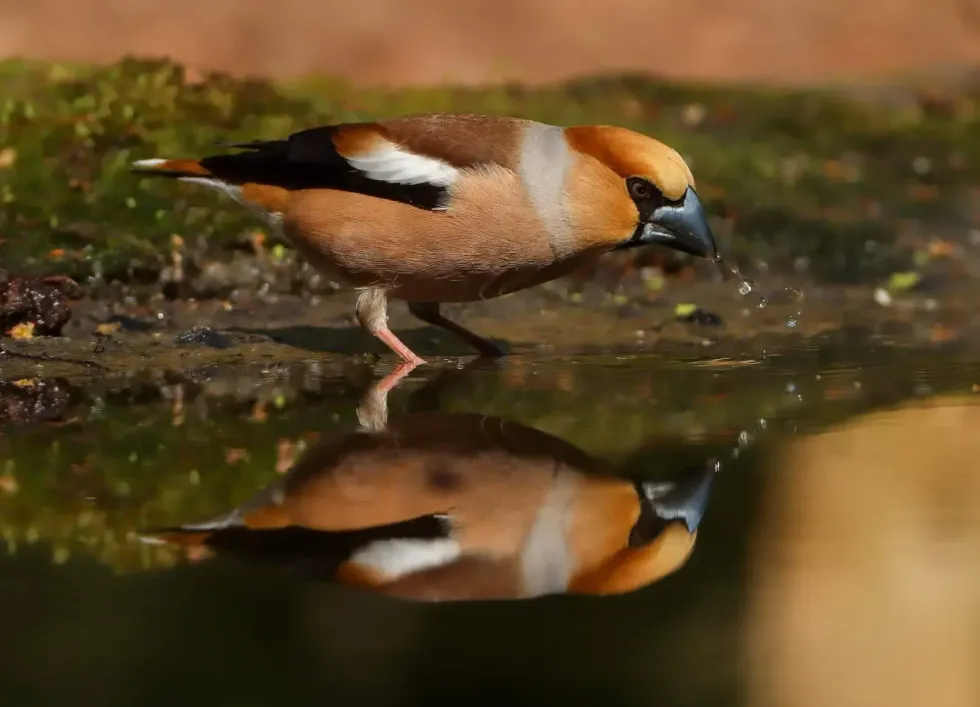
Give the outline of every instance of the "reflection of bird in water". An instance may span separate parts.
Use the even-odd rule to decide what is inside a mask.
[[[341,583],[370,588],[395,596],[432,601],[524,598],[553,593],[612,594],[636,590],[679,568],[690,555],[714,476],[713,464],[666,479],[635,481],[601,473],[595,460],[571,444],[523,425],[477,414],[426,412],[409,414],[387,423],[384,400],[372,389],[359,410],[362,429],[317,444],[283,477],[233,511],[207,522],[147,533],[146,540],[175,543],[198,555],[202,550],[287,563]]]

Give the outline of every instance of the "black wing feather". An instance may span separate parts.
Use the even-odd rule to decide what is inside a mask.
[[[317,189],[332,189],[354,192],[404,203],[427,210],[436,210],[444,204],[448,193],[445,187],[429,184],[397,184],[371,179],[353,167],[337,151],[332,138],[336,126],[324,126],[297,132],[285,139],[242,143],[218,143],[222,147],[248,150],[234,154],[209,156],[200,160],[200,164],[218,178],[234,183],[252,182],[283,187],[290,190]]]
[[[219,554],[243,560],[289,567],[312,579],[331,580],[342,564],[351,558],[357,551],[374,542],[398,539],[439,540],[451,537],[452,528],[449,516],[432,514],[381,525],[346,530],[324,531],[294,525],[273,529],[253,529],[241,526],[234,526],[213,530],[203,544]],[[186,529],[178,527],[146,531],[143,536],[196,532],[192,528]]]

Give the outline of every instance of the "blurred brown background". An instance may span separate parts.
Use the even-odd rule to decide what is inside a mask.
[[[644,71],[685,79],[821,82],[950,69],[980,63],[980,0],[670,0],[295,0],[0,0],[0,55],[107,62],[126,54],[169,56],[197,68],[276,76],[312,73],[342,75],[356,82],[403,84],[488,81],[506,79],[540,82],[602,71]]]
[[[980,530],[980,441],[975,432],[980,421],[980,408],[973,398],[935,398],[855,418],[822,434],[793,438],[776,461],[753,551],[750,597],[743,627],[749,705],[756,707],[845,707],[912,706],[974,707],[980,703]]]

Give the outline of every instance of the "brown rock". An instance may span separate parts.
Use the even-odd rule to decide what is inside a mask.
[[[71,309],[67,301],[81,297],[81,288],[71,278],[57,276],[53,277],[12,277],[0,282],[0,335],[10,332],[23,325],[33,325],[30,329],[31,334],[37,336],[59,336],[64,325],[71,319]]]

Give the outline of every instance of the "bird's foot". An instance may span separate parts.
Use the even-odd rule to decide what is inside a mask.
[[[483,339],[479,344],[475,341],[471,342],[477,350],[480,357],[487,358],[501,358],[507,356],[510,347],[505,342],[493,340]]]
[[[374,335],[384,343],[407,364],[412,364],[413,368],[426,362],[419,357],[410,349],[392,332],[387,327],[374,332]]]

